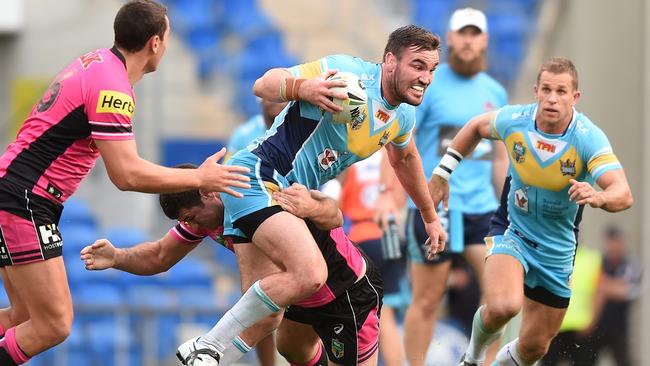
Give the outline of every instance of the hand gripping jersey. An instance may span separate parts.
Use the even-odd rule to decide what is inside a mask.
[[[294,66],[290,70],[295,77],[312,78],[321,74],[330,69],[352,72],[358,76],[365,86],[368,96],[368,105],[353,122],[346,124],[334,124],[330,113],[323,114],[318,107],[303,101],[290,103],[275,120],[274,124],[257,146],[251,147],[250,151],[273,168],[290,182],[297,182],[315,190],[323,183],[333,178],[350,165],[368,157],[388,143],[403,148],[409,143],[412,129],[415,123],[414,107],[406,104],[390,106],[381,95],[381,65],[367,62],[361,59],[345,55],[334,55],[310,63]]]
[[[99,155],[92,140],[114,140],[133,139],[131,120],[135,107],[135,96],[127,75],[125,59],[116,48],[93,51],[75,60],[58,74],[41,100],[37,103],[19,131],[17,137],[0,159],[0,179],[58,203],[65,201],[77,188],[80,182],[94,165]]]
[[[417,148],[422,158],[424,171],[428,178],[458,131],[474,116],[496,110],[507,103],[507,94],[504,88],[486,73],[482,72],[470,78],[463,77],[454,72],[448,64],[441,64],[436,71],[435,77],[425,93],[423,103],[416,108],[418,124],[414,136]],[[450,191],[449,206],[450,210],[471,214],[480,214],[495,210],[498,204],[491,181],[492,173],[492,142],[485,139],[480,142],[475,151],[458,166],[450,180]],[[414,203],[409,199],[409,208],[415,208]]]
[[[508,216],[510,224],[505,236],[515,235],[537,247],[540,258],[552,261],[557,258],[563,258],[570,263],[554,263],[559,266],[571,266],[576,244],[575,236],[584,206],[580,206],[569,200],[570,179],[595,182],[606,171],[622,168],[613,151],[605,134],[583,114],[573,110],[573,119],[565,132],[560,135],[552,135],[541,132],[536,128],[535,119],[537,104],[505,106],[495,113],[490,125],[492,136],[504,141],[509,155],[510,162],[509,175],[512,177],[508,194]]]
[[[313,236],[326,262],[328,269],[328,277],[324,286],[312,295],[295,304],[305,307],[318,307],[326,304],[345,293],[357,280],[364,270],[364,260],[360,251],[345,234],[341,227],[331,230],[319,230],[311,221],[306,221],[309,229]],[[214,231],[194,229],[180,222],[169,230],[169,234],[182,243],[197,244],[208,236],[218,243],[233,251],[232,238],[223,236],[223,227]]]

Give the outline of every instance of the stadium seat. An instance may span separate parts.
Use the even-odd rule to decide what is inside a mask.
[[[62,232],[66,231],[69,226],[86,226],[91,229],[97,230],[97,221],[88,203],[79,198],[71,197],[64,204],[64,209],[59,222],[59,227]]]
[[[208,265],[204,261],[188,256],[180,261],[168,271],[168,275],[166,283],[181,289],[188,286],[194,286],[209,289],[212,287],[212,273]]]
[[[98,232],[95,227],[80,223],[69,223],[66,227],[61,230],[63,241],[63,254],[66,261],[79,261],[79,252],[86,246],[91,244],[96,240],[100,238]]]
[[[116,226],[105,229],[106,238],[109,239],[114,246],[122,248],[126,248],[134,246],[136,244],[148,241],[150,236],[142,230],[134,227],[122,226]]]

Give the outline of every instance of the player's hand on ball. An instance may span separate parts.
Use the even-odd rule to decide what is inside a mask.
[[[440,202],[442,202],[444,210],[448,210],[449,190],[449,182],[445,179],[435,174],[433,174],[428,184],[429,192],[433,201],[434,207],[439,207]]]
[[[214,192],[223,192],[239,198],[243,197],[242,193],[238,192],[230,187],[234,187],[246,189],[250,189],[250,178],[244,174],[248,173],[249,169],[245,167],[221,165],[217,162],[224,157],[227,149],[223,148],[220,151],[206,159],[199,167],[197,171],[200,181],[200,191],[205,193]]]
[[[114,267],[116,260],[116,249],[108,239],[99,239],[92,244],[83,248],[80,253],[80,258],[84,263],[86,270],[101,270]]]
[[[325,80],[338,71],[336,70],[328,70],[323,74],[313,78],[304,81],[300,86],[298,90],[298,94],[299,98],[317,106],[324,111],[334,113],[341,111],[341,107],[335,104],[332,100],[332,98],[343,99],[347,99],[347,95],[340,91],[332,90],[332,88],[339,87],[345,87],[346,85],[345,81],[341,80]]]
[[[576,204],[581,205],[589,204],[592,208],[598,208],[602,207],[605,203],[601,192],[597,192],[592,185],[587,182],[580,182],[573,179],[570,179],[571,186],[568,191],[569,197],[570,200],[576,202]]]

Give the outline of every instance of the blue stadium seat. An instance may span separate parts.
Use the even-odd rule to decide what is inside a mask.
[[[106,238],[110,240],[114,246],[122,248],[126,248],[134,246],[136,244],[148,241],[150,236],[142,230],[134,227],[124,226],[116,226],[105,229]]]
[[[179,262],[168,271],[168,275],[166,283],[177,288],[182,288],[188,286],[195,286],[210,289],[212,286],[212,273],[209,267],[205,262],[189,256]]]
[[[59,228],[63,231],[67,230],[67,227],[72,226],[85,226],[95,230],[97,229],[97,221],[93,212],[87,202],[75,197],[70,197],[64,204],[64,209],[59,222]]]
[[[73,223],[75,224],[69,223],[66,227],[62,229],[61,233],[63,238],[63,254],[66,261],[79,261],[79,253],[85,246],[90,245],[96,240],[100,238],[98,231],[93,227],[85,224]]]

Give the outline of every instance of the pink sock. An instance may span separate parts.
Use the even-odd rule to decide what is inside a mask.
[[[312,360],[307,363],[303,365],[300,364],[290,363],[291,366],[313,366],[317,364],[321,357],[323,352],[323,345],[321,344],[319,344],[318,351],[317,353]]]
[[[17,344],[15,334],[15,326],[6,330],[4,338],[0,342],[0,347],[4,348],[15,362],[20,365],[25,363],[31,358],[24,354],[24,353]]]

